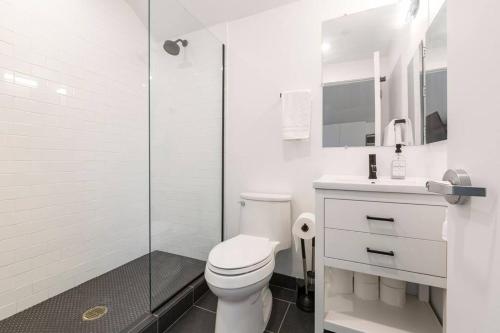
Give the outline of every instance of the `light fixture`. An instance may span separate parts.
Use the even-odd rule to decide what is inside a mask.
[[[402,0],[401,3],[402,12],[401,10],[402,19],[403,19],[405,23],[407,23],[411,22],[411,20],[415,18],[417,14],[419,9],[420,1],[418,0]]]
[[[328,52],[331,48],[331,44],[327,42],[323,42],[321,48],[324,53]]]
[[[14,74],[10,72],[6,72],[5,74],[4,72],[3,78],[4,76],[4,81],[11,83],[15,82],[14,81]]]
[[[3,79],[4,81],[9,83],[27,87],[32,88],[37,88],[39,84],[37,80],[33,77],[14,72],[8,71],[4,71],[3,75]]]
[[[31,88],[37,88],[39,83],[33,80],[24,78],[20,78],[16,77],[15,80],[15,82],[16,84]]]
[[[67,95],[68,93],[66,88],[61,88],[63,87],[56,89],[56,93],[62,95]]]

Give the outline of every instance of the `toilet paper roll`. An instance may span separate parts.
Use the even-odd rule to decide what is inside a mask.
[[[406,281],[399,280],[388,278],[381,277],[380,280],[381,286],[383,283],[383,285],[396,289],[402,289],[406,290]]]
[[[316,234],[315,231],[315,214],[306,212],[299,215],[294,224],[292,228],[292,232],[294,239],[295,247],[296,251],[300,251],[299,250],[300,239],[308,240],[314,238]]]
[[[360,283],[373,284],[378,284],[379,282],[379,277],[375,275],[365,274],[366,273],[355,272],[354,275],[354,279]]]
[[[356,282],[356,280],[355,279],[354,286],[354,294],[359,298],[363,300],[378,300],[379,296],[379,284],[369,284],[360,282]]]
[[[329,285],[328,296],[351,294],[353,293],[353,279],[354,273],[351,271],[344,270],[336,268],[331,268],[327,270],[327,277]]]
[[[380,285],[380,298],[383,303],[393,306],[398,307],[404,307],[406,300],[406,288],[393,288],[382,283]]]
[[[378,276],[369,275],[361,273],[354,273],[354,294],[359,298],[365,300],[378,300],[379,296],[379,280]]]

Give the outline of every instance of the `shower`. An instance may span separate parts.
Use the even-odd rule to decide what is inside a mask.
[[[168,40],[166,40],[163,46],[164,50],[171,55],[176,56],[180,53],[180,47],[178,43],[180,42],[184,48],[185,47],[188,45],[188,40],[178,39],[176,41]]]

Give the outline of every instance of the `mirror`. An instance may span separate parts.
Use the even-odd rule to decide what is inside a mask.
[[[424,98],[423,89],[424,85],[423,76],[423,52],[424,48],[423,43],[420,43],[407,67],[408,99],[408,115],[414,126],[414,139],[416,144],[424,144],[424,125],[421,120],[424,119]]]
[[[397,6],[390,5],[373,9],[323,22],[323,147],[368,146],[380,145],[380,123],[381,118],[389,117],[388,112],[388,57],[392,41],[397,37]]]
[[[425,43],[424,67],[425,72],[423,85],[424,97],[424,110],[425,120],[424,125],[425,143],[430,143],[445,140],[447,139],[447,35],[446,2],[441,8],[433,20],[426,34]]]
[[[398,143],[408,146],[434,142],[446,139],[446,10],[445,5],[437,12],[430,26],[428,14],[431,8],[438,8],[442,0],[431,0],[425,2],[414,0],[405,0],[389,5],[381,6],[337,17],[324,21],[322,25],[323,147],[390,146],[394,146]],[[423,41],[425,35],[425,48]]]

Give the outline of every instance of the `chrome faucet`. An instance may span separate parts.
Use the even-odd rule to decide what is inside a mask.
[[[376,154],[369,154],[369,179],[377,179],[377,171],[376,158]]]

